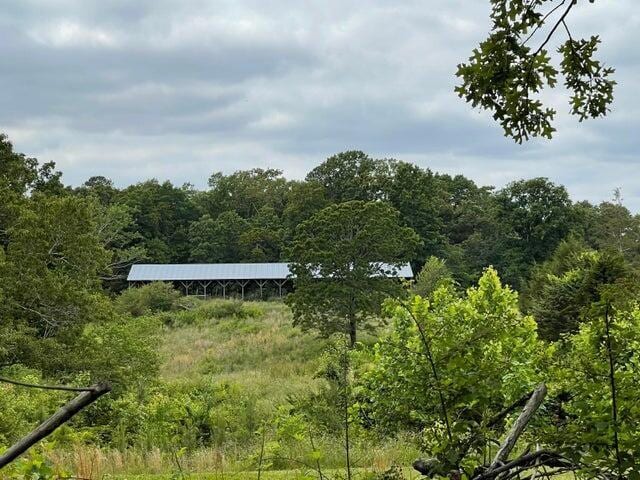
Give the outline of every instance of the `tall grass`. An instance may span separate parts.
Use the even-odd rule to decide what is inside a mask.
[[[241,447],[228,445],[221,448],[209,448],[187,453],[176,459],[175,453],[163,452],[158,449],[143,451],[132,449],[121,451],[113,449],[101,449],[96,447],[82,446],[70,451],[55,451],[52,456],[54,463],[63,466],[77,477],[87,479],[99,479],[107,477],[129,478],[136,475],[168,475],[181,471],[185,474],[207,473],[221,475],[242,472],[248,475],[256,470],[255,456],[258,451],[258,445]],[[382,472],[394,464],[409,465],[419,453],[402,440],[393,440],[381,445],[358,443],[354,446],[355,467],[362,472]],[[334,452],[331,456],[323,458],[323,469],[330,471],[339,471],[343,466],[343,456],[340,445],[340,439],[319,439],[319,447],[326,451]],[[281,478],[295,478],[297,473],[312,469],[297,462],[290,462],[283,465],[281,472],[288,471],[290,476]],[[292,449],[285,454],[291,458],[304,458],[303,452]],[[271,478],[267,474],[263,478]],[[176,461],[180,464],[179,469]]]
[[[229,385],[238,395],[221,396],[223,402],[238,402],[240,398],[253,403],[242,408],[231,409],[237,417],[224,419],[227,424],[242,426],[247,434],[237,436],[222,433],[212,446],[180,450],[180,444],[172,448],[171,438],[154,437],[155,424],[148,429],[148,436],[133,444],[123,437],[120,448],[104,448],[80,445],[73,449],[55,451],[52,460],[81,478],[91,479],[114,475],[129,478],[135,475],[208,472],[219,475],[225,472],[249,472],[256,469],[260,440],[251,426],[271,421],[283,405],[288,405],[290,399],[317,390],[320,380],[315,377],[326,341],[293,326],[290,309],[279,302],[204,301],[189,299],[175,309],[157,313],[164,325],[159,348],[161,358],[160,383],[169,395],[199,390],[215,385]],[[363,438],[354,442],[353,449],[356,466],[382,471],[393,463],[410,464],[418,454],[406,439],[389,440],[383,443]],[[317,448],[323,452],[322,468],[337,469],[344,466],[344,454],[341,439],[326,436],[315,439]],[[287,468],[299,471],[304,470],[298,460],[309,454],[308,446],[293,442],[279,447],[280,458],[271,462],[272,468]],[[213,416],[224,410],[224,403],[213,408]]]

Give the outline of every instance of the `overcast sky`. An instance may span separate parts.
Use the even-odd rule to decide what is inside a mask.
[[[456,67],[488,32],[488,0],[287,0],[3,0],[0,4],[0,130],[8,133],[18,151],[57,163],[67,182],[76,185],[93,175],[107,175],[120,186],[154,177],[203,187],[211,172],[277,166],[290,178],[299,178],[330,155],[348,149],[360,149],[376,157],[390,157],[410,161],[436,171],[463,174],[482,184],[501,186],[514,179],[543,175],[567,186],[573,198],[597,202],[611,197],[613,189],[621,186],[626,204],[640,212],[640,14],[635,0],[597,0],[594,5],[582,0],[569,19],[575,35],[601,34],[603,42],[600,57],[617,69],[616,100],[609,118],[581,123],[567,115],[568,99],[560,88],[550,99],[558,111],[556,138],[516,146],[486,114],[472,110],[453,94]]]

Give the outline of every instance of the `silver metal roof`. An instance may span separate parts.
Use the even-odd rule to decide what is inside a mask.
[[[128,281],[195,281],[218,280],[283,280],[291,277],[288,263],[222,263],[220,264],[137,264],[132,266],[128,276]],[[410,265],[406,264],[399,269],[394,277],[403,278],[413,278],[413,272]],[[383,268],[387,270],[392,269],[383,264]]]

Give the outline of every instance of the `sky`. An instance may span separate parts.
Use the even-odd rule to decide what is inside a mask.
[[[615,101],[608,118],[581,122],[569,115],[568,94],[560,87],[544,98],[558,111],[554,140],[534,140],[520,146],[509,140],[487,112],[474,111],[454,94],[456,67],[489,32],[489,0],[134,0],[2,0],[0,7],[0,131],[8,134],[16,150],[44,161],[55,161],[68,184],[79,185],[92,175],[105,175],[121,186],[152,178],[204,187],[211,173],[262,167],[280,168],[288,178],[300,178],[332,154],[351,149],[363,150],[373,157],[406,160],[439,172],[464,175],[483,185],[500,187],[516,179],[544,176],[567,187],[573,199],[597,202],[611,198],[614,188],[621,188],[624,201],[633,211],[640,212],[640,23],[637,0],[580,0],[568,20],[574,36],[600,35],[603,43],[598,57],[617,69]]]

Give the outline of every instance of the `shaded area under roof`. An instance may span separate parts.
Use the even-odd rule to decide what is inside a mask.
[[[290,278],[291,274],[288,263],[222,263],[220,264],[137,264],[132,266],[127,279],[129,281],[197,281],[220,280],[284,280]],[[409,263],[398,268],[395,275],[388,275],[397,278],[413,278],[413,272]],[[382,269],[387,270],[393,270],[390,266],[383,264]]]

